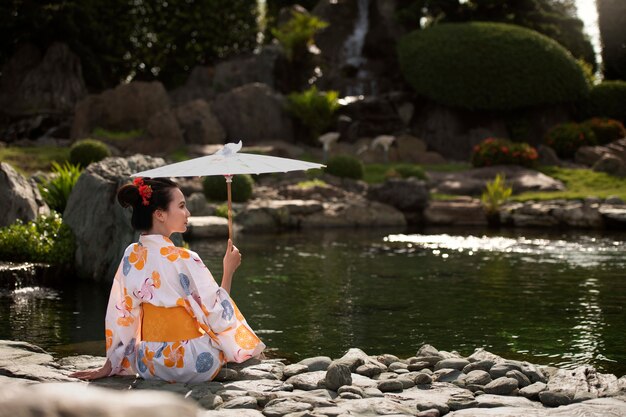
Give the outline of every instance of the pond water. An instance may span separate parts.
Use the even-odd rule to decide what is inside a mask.
[[[467,356],[478,346],[508,358],[572,368],[580,364],[593,364],[599,371],[626,375],[626,267],[626,238],[623,234],[574,232],[512,231],[490,232],[428,229],[412,234],[398,234],[392,231],[326,231],[265,235],[239,235],[237,244],[243,255],[243,263],[235,278],[232,295],[249,322],[268,346],[270,355],[293,361],[316,355],[339,356],[350,347],[359,347],[369,354],[390,353],[402,357],[412,356],[425,342],[444,350],[456,350]],[[60,356],[81,353],[103,355],[103,321],[109,290],[108,286],[73,284],[60,289],[29,287],[0,293],[0,339],[25,340],[41,346]],[[195,241],[190,244],[203,258],[216,277],[220,276],[223,242]]]

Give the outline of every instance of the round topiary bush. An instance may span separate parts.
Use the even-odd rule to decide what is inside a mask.
[[[590,92],[587,104],[587,112],[588,116],[606,117],[616,119],[626,124],[626,81],[605,81],[593,87]]]
[[[534,166],[538,157],[538,154],[535,148],[526,143],[520,143],[514,142],[504,139],[489,138],[474,147],[472,155],[472,165],[475,167],[482,167],[498,165],[518,165],[528,167]]]
[[[102,142],[92,139],[86,139],[75,142],[72,146],[71,145],[69,159],[72,164],[77,165],[84,168],[93,162],[97,162],[111,155],[109,148]]]
[[[567,158],[572,158],[576,152],[577,149],[583,146],[592,146],[597,144],[596,136],[593,131],[588,125],[570,122],[557,125],[551,128],[547,133],[545,137],[545,144],[553,148],[560,157]]]
[[[325,171],[332,175],[343,178],[362,179],[364,175],[364,168],[362,162],[356,158],[346,155],[339,155],[331,158],[328,162]]]
[[[443,104],[471,109],[496,110],[507,110],[538,105],[576,102],[588,94],[589,88],[582,69],[571,55],[555,41],[534,31],[514,25],[482,22],[439,24],[427,29],[412,32],[401,39],[398,45],[399,59],[403,75],[417,93]]]
[[[601,145],[607,144],[619,139],[626,137],[626,129],[620,121],[614,119],[604,118],[591,118],[583,123],[590,128],[594,133],[598,144]]]
[[[224,177],[220,176],[206,176],[203,181],[203,188],[205,196],[207,200],[218,201],[227,201],[227,185]],[[243,175],[234,175],[232,179],[231,189],[232,193],[232,201],[237,202],[245,202],[252,197],[254,181],[250,175],[245,174]]]

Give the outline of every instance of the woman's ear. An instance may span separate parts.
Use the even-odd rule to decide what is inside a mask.
[[[162,223],[165,221],[165,216],[163,210],[158,209],[154,211],[154,215],[155,219]]]

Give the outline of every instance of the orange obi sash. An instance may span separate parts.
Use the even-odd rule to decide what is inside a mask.
[[[198,328],[196,320],[189,314],[185,308],[181,306],[171,307],[161,307],[146,303],[142,303],[142,322],[141,337],[143,341],[154,342],[174,342],[196,338],[203,335]]]

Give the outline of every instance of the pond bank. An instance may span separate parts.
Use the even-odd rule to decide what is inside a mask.
[[[294,364],[287,364],[278,359],[252,360],[242,364],[230,364],[210,383],[192,385],[140,380],[129,377],[112,377],[89,383],[67,377],[72,371],[101,365],[105,358],[90,356],[72,356],[55,361],[52,356],[36,346],[24,342],[0,341],[0,379],[3,383],[3,394],[0,398],[0,409],[7,415],[34,416],[46,409],[46,416],[112,415],[135,416],[154,415],[277,417],[285,415],[294,416],[387,415],[468,417],[475,416],[626,416],[626,377],[598,373],[591,366],[581,366],[572,371],[508,360],[479,348],[466,359],[454,352],[439,351],[430,345],[423,345],[412,358],[401,359],[389,354],[370,356],[358,349],[351,349],[342,357],[334,360],[323,356],[308,358]]]

